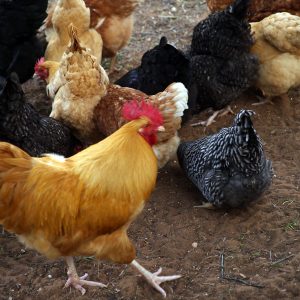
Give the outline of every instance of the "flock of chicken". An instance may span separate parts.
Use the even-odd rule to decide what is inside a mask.
[[[1,0],[0,8],[0,222],[7,230],[15,233],[22,242],[50,258],[65,257],[68,267],[68,280],[65,286],[72,286],[84,294],[83,285],[104,287],[104,284],[85,280],[87,276],[78,277],[72,256],[93,256],[119,263],[130,263],[165,297],[165,291],[159,286],[162,282],[177,279],[181,275],[159,276],[161,270],[152,274],[135,261],[135,250],[127,235],[129,225],[141,211],[155,186],[157,171],[177,154],[180,166],[209,203],[203,207],[238,207],[255,200],[270,186],[273,174],[271,162],[265,157],[261,142],[251,122],[252,111],[242,110],[236,116],[232,126],[199,140],[181,143],[178,133],[182,123],[191,115],[208,108],[216,110],[211,117],[200,125],[209,126],[220,113],[232,112],[228,104],[251,86],[259,88],[266,98],[280,95],[285,98],[289,89],[300,85],[300,17],[285,12],[273,14],[259,22],[248,24],[247,11],[251,0],[236,0],[223,10],[211,14],[195,26],[189,50],[184,53],[168,43],[166,37],[162,37],[158,45],[144,54],[140,66],[130,71],[113,84],[101,64],[102,57],[112,57],[110,72],[113,72],[117,52],[129,41],[133,28],[133,13],[138,4],[138,0],[113,1],[105,0],[59,0],[48,5],[48,0]],[[20,85],[32,77],[34,71],[36,76],[45,81],[47,94],[52,100],[51,116],[42,116],[27,101]],[[42,29],[44,39],[35,35],[45,19]]]

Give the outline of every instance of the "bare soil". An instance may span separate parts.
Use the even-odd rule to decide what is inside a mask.
[[[277,101],[274,105],[252,106],[257,100],[253,93],[249,92],[233,103],[232,108],[236,113],[242,108],[255,109],[254,123],[258,133],[262,138],[267,156],[272,160],[276,176],[270,189],[260,200],[243,209],[212,211],[196,208],[203,201],[197,190],[184,176],[175,159],[159,172],[157,186],[143,212],[130,227],[130,236],[137,248],[137,258],[144,266],[155,272],[162,265],[164,274],[182,274],[183,278],[162,285],[171,299],[300,299],[300,198],[299,194],[300,178],[300,90],[290,93],[291,99],[289,103]],[[25,249],[12,234],[0,230],[0,299],[138,299],[161,299],[160,295],[153,289],[129,266],[97,261],[91,257],[76,258],[79,275],[88,272],[90,280],[96,280],[109,284],[107,288],[88,288],[86,295],[81,296],[78,291],[63,288],[66,278],[66,267],[62,259],[51,261],[31,250]],[[190,41],[193,27],[208,14],[206,4],[195,0],[152,0],[143,2],[137,10],[134,34],[129,45],[120,52],[118,66],[122,70],[112,75],[112,80],[119,78],[125,72],[138,64],[143,53],[158,43],[161,36],[166,35],[169,41],[184,50]],[[193,128],[189,126],[192,122],[205,118],[207,114],[201,113],[184,125],[180,132],[182,140],[194,139],[217,131],[221,128],[231,124],[233,116],[225,116],[204,133],[201,127]],[[50,103],[45,94],[44,85],[33,80],[23,85],[29,98],[41,112],[49,112]],[[220,279],[220,253],[224,253],[225,275],[244,280],[244,283]],[[249,282],[255,286],[246,286]]]

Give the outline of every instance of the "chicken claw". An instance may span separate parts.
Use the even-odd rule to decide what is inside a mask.
[[[142,266],[135,260],[134,259],[131,263],[131,265],[137,269],[145,278],[152,287],[153,287],[162,294],[163,297],[166,298],[166,292],[160,286],[160,284],[166,281],[170,281],[175,280],[183,276],[179,275],[167,276],[157,276],[162,272],[162,268],[158,268],[160,269],[154,273],[152,273],[147,270]]]
[[[199,125],[207,127],[211,125],[212,123],[216,122],[215,120],[218,116],[221,117],[225,115],[231,113],[229,114],[234,114],[234,113],[229,105],[226,108],[216,111],[205,121],[201,121],[196,123],[191,124],[192,127],[199,126]]]
[[[79,277],[77,273],[73,258],[71,257],[67,257],[66,260],[68,266],[68,270],[67,275],[68,273],[68,279],[65,285],[65,288],[72,286],[76,289],[80,291],[83,296],[86,292],[86,289],[82,287],[84,286],[82,285],[101,287],[106,287],[108,286],[99,282],[91,281],[84,280],[89,276],[86,272],[83,276]]]

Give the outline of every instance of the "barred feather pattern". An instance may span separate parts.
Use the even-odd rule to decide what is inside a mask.
[[[216,134],[191,142],[183,142],[179,147],[177,152],[180,165],[183,169],[189,178],[197,187],[201,192],[207,201],[218,207],[226,206],[235,207],[242,205],[255,200],[269,187],[273,174],[272,163],[266,159],[262,146],[261,141],[254,128],[251,119],[252,111],[242,110],[236,117],[232,127],[222,129]]]

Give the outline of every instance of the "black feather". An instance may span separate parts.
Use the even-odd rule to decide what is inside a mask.
[[[43,55],[45,46],[41,41],[37,39],[36,34],[38,29],[42,24],[47,15],[46,12],[48,1],[46,0],[1,0],[0,3],[0,75],[7,76],[12,72],[17,72],[22,83],[31,78],[34,72],[34,66],[37,59]]]
[[[122,86],[134,88],[150,95],[163,91],[168,85],[174,82],[181,82],[186,85],[188,81],[189,71],[189,60],[185,55],[185,54],[168,43],[166,37],[162,37],[158,45],[144,53],[139,67],[130,71],[114,83]]]
[[[177,152],[179,163],[189,178],[201,192],[207,201],[218,207],[226,206],[237,207],[255,200],[270,186],[273,174],[272,164],[265,157],[260,139],[257,135],[251,120],[252,111],[242,110],[236,117],[231,127],[222,129],[216,134],[194,141],[181,143]]]
[[[32,156],[40,156],[45,153],[53,153],[60,154],[64,156],[69,156],[73,154],[75,146],[80,146],[80,143],[72,136],[70,129],[56,120],[39,114],[31,105],[25,102],[24,95],[16,73],[12,73],[7,79],[0,76],[0,141],[3,141],[11,143],[21,148]]]
[[[253,39],[251,34],[250,25],[246,19],[247,9],[249,5],[249,0],[237,0],[224,10],[210,14],[207,18],[199,22],[194,28],[190,52],[190,63],[191,85],[197,85],[197,106],[188,106],[196,113],[208,107],[219,109],[223,108],[253,84],[257,77],[259,65],[259,62],[256,56],[250,54],[250,49],[253,44]]]

